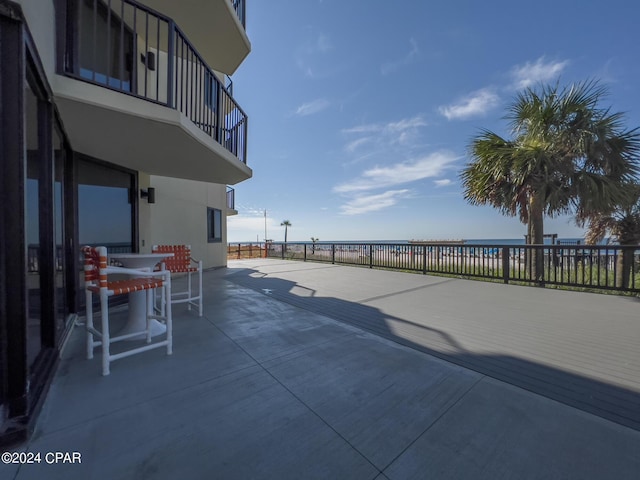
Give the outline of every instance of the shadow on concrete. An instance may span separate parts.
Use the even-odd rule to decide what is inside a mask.
[[[244,268],[227,275],[226,279],[241,286],[255,290],[283,302],[370,332],[403,345],[543,396],[628,427],[640,431],[640,392],[635,391],[538,363],[507,355],[483,355],[467,351],[448,333],[431,327],[386,314],[375,307],[331,297],[316,297],[316,292],[295,282],[266,275],[256,270]],[[294,292],[308,292],[303,296]]]

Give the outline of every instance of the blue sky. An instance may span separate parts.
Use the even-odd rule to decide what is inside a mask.
[[[595,78],[608,87],[609,93],[601,105],[626,114],[626,127],[640,127],[640,4],[626,0],[592,1],[564,0],[528,2],[493,0],[487,2],[452,0],[446,2],[358,0],[331,0],[265,1],[247,0],[247,30],[253,50],[234,76],[234,95],[249,117],[248,165],[254,170],[253,178],[235,186],[237,216],[227,218],[229,242],[264,240],[265,234],[264,209],[267,213],[267,237],[277,241],[284,240],[283,220],[290,220],[288,240],[370,240],[522,238],[527,228],[515,218],[503,216],[491,207],[470,206],[463,197],[458,174],[468,161],[468,143],[484,127],[508,137],[505,109],[519,90],[542,82],[566,84]],[[578,238],[584,232],[568,217],[545,220],[545,232]]]

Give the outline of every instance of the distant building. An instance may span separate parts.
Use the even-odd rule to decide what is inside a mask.
[[[0,0],[0,193],[2,201],[0,234],[0,443],[26,438],[34,423],[57,365],[58,356],[77,316],[83,312],[82,267],[79,254],[82,244],[105,245],[112,250],[149,252],[153,244],[176,243],[191,245],[194,256],[204,261],[204,267],[226,266],[226,217],[236,213],[230,186],[251,178],[252,170],[247,165],[247,116],[234,97],[230,78],[252,49],[245,31],[245,0]]]

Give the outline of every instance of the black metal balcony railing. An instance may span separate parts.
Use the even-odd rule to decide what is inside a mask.
[[[231,210],[235,210],[235,190],[231,187],[227,186],[226,195],[226,200],[227,208]]]
[[[233,7],[237,14],[240,21],[244,28],[246,28],[246,19],[245,0],[232,0],[232,3]]]
[[[234,99],[230,91],[207,64],[173,20],[133,0],[67,0],[67,25],[64,73],[69,76],[93,83],[175,109],[187,116],[192,122],[240,160],[246,164],[247,142],[247,116]],[[244,1],[233,1],[236,11],[244,16]]]
[[[499,245],[495,244],[479,245],[443,243],[418,244],[338,243],[268,243],[265,256],[275,258],[343,264],[468,278],[479,278],[508,283],[514,283],[577,289],[615,291],[635,294],[640,293],[640,246],[540,245]],[[244,251],[241,245],[228,244],[229,258],[236,258],[236,251]],[[542,257],[541,269],[536,277],[532,275],[535,256]]]

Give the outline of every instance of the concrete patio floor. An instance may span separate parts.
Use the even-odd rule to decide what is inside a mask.
[[[114,362],[109,377],[100,376],[99,359],[83,359],[83,330],[78,326],[65,350],[34,434],[29,443],[10,449],[37,453],[80,452],[82,464],[0,465],[0,478],[15,479],[237,479],[421,479],[425,478],[640,479],[640,325],[637,299],[540,289],[322,264],[257,259],[229,262],[229,268],[205,272],[205,316],[198,317],[181,305],[175,305],[174,355],[167,357],[161,348]]]

